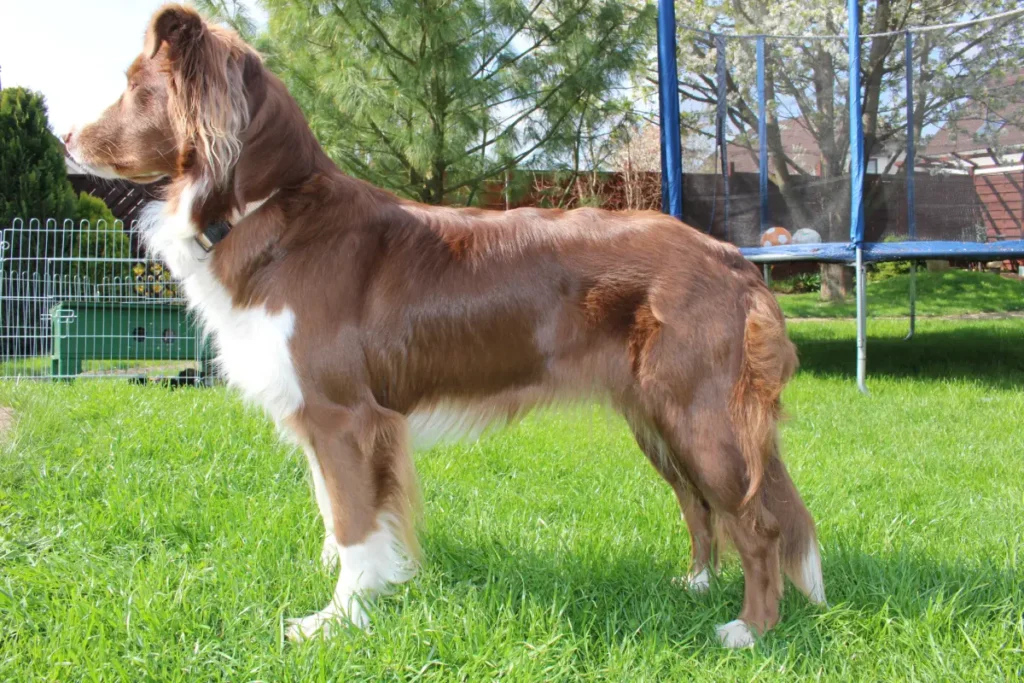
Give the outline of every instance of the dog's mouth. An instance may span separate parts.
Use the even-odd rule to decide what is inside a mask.
[[[129,173],[117,167],[104,164],[97,165],[86,162],[69,150],[68,157],[92,175],[110,180],[125,180],[138,184],[150,184],[167,177],[167,173],[159,172]]]
[[[159,172],[154,172],[150,173],[147,173],[135,175],[129,175],[123,176],[125,179],[138,184],[148,184],[156,182],[166,177],[166,174]]]

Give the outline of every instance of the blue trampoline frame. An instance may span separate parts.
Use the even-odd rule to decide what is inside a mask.
[[[851,182],[850,242],[842,242],[746,248],[740,250],[752,262],[763,264],[804,261],[853,265],[856,273],[857,333],[857,387],[866,394],[866,327],[867,309],[865,264],[875,262],[930,259],[1001,260],[1024,257],[1024,240],[981,243],[950,241],[916,241],[914,172],[907,173],[908,230],[910,241],[893,243],[864,242],[864,138],[861,103],[859,6],[857,0],[848,0],[849,105]],[[663,211],[681,219],[683,215],[683,183],[675,10],[675,0],[658,0],[659,101],[661,118],[661,163]],[[765,36],[756,36],[757,83],[759,136],[760,226],[762,233],[768,226],[768,160],[766,138],[765,66]],[[912,59],[913,31],[905,31],[907,125],[907,162],[913,169],[914,153]],[[916,263],[911,270],[909,340],[915,329]],[[721,96],[718,117],[723,118]],[[715,34],[716,44],[725,37]],[[724,63],[716,71],[724,71]]]

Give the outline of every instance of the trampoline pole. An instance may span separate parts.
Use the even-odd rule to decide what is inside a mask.
[[[910,240],[916,240],[915,166],[915,135],[914,112],[913,71],[913,33],[908,31],[904,34],[905,42],[906,106],[907,127],[906,131],[907,141],[905,169],[907,176],[906,180],[908,236]],[[910,310],[909,331],[904,340],[909,341],[914,337],[916,324],[916,287],[917,261],[911,261],[909,292],[909,306]]]
[[[857,316],[856,323],[857,345],[857,384],[860,391],[865,394],[869,394],[866,384],[866,365],[867,361],[866,338],[866,276],[863,258],[863,248],[857,244],[856,251],[856,312]]]
[[[859,27],[860,23],[860,6],[858,0],[848,0],[847,8],[848,14],[849,96],[851,190],[850,225],[851,239],[856,249],[857,343],[857,383],[860,391],[867,395],[866,378],[866,281],[863,254],[864,232],[863,197],[864,171],[864,141],[861,99],[860,74],[861,57]]]
[[[674,0],[659,0],[657,7],[658,68],[659,72],[658,87],[661,149],[662,211],[678,218],[683,219],[682,155],[680,121],[675,8]]]
[[[908,334],[903,341],[909,341],[914,337],[916,325],[916,285],[917,265],[917,261],[912,261],[911,266],[909,286],[909,330]]]

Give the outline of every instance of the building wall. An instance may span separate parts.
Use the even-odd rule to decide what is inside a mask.
[[[977,175],[973,178],[976,193],[981,205],[981,211],[988,238],[992,240],[1019,239],[1024,238],[1024,170],[1009,173]]]

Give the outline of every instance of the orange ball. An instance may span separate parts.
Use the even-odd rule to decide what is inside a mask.
[[[768,228],[761,236],[761,247],[767,247],[793,244],[793,239],[791,234],[786,228],[779,226]]]

